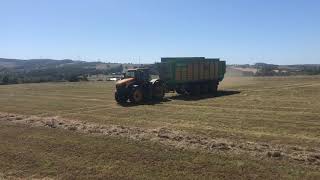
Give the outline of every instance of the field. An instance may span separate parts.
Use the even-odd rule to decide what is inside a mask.
[[[163,102],[153,102],[137,106],[133,105],[120,106],[113,100],[114,82],[49,83],[0,86],[0,138],[2,145],[0,149],[0,179],[9,177],[64,178],[76,177],[81,178],[101,178],[106,177],[136,179],[147,178],[191,178],[246,179],[272,179],[276,178],[291,179],[320,179],[320,76],[299,76],[295,77],[229,77],[224,80],[217,95],[194,98],[172,94],[167,94]]]

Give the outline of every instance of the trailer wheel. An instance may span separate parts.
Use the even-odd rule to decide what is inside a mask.
[[[216,93],[217,91],[218,86],[217,82],[210,82],[208,86],[209,86],[209,92],[212,93]]]
[[[196,96],[200,95],[201,89],[201,88],[199,84],[196,84],[192,86],[191,91],[191,95]]]
[[[201,87],[201,94],[207,94],[209,90],[208,84],[202,84]]]
[[[179,87],[175,89],[176,93],[181,95],[186,93],[184,92],[186,91],[181,90],[183,89]]]
[[[143,100],[143,92],[141,88],[135,88],[137,89],[133,89],[132,94],[131,92],[130,98],[129,98],[132,103],[141,103]]]

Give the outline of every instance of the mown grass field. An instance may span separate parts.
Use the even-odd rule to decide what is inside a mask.
[[[0,112],[6,112],[47,117],[56,116],[78,120],[82,122],[140,127],[149,129],[163,127],[186,132],[192,134],[217,138],[226,138],[235,141],[266,142],[272,144],[298,145],[309,148],[320,149],[320,76],[303,76],[299,77],[226,78],[220,87],[220,93],[216,96],[193,98],[185,97],[174,94],[167,94],[166,100],[160,103],[152,103],[136,106],[124,106],[117,105],[113,98],[114,82],[53,83],[0,86]],[[104,176],[140,178],[145,172],[145,178],[156,177],[195,177],[240,178],[319,178],[319,166],[311,167],[286,161],[268,160],[261,161],[252,157],[240,155],[209,154],[196,152],[190,150],[180,151],[166,147],[148,142],[134,142],[119,138],[103,137],[96,137],[57,130],[27,127],[0,123],[0,138],[6,145],[2,147],[0,157],[0,173],[12,172],[13,176],[33,175],[54,177],[62,173],[65,178],[69,176],[96,177]],[[70,161],[62,158],[66,155],[70,157]],[[32,152],[28,160],[28,151]],[[112,171],[113,167],[119,171]]]
[[[305,167],[280,161],[276,161],[268,160],[260,161],[249,156],[230,155],[228,156],[217,154],[213,155],[199,152],[187,151],[183,151],[153,143],[129,141],[129,140],[111,137],[106,138],[89,136],[55,129],[39,128],[33,128],[15,125],[8,125],[0,123],[1,150],[0,157],[0,169],[4,178],[47,178],[70,179],[166,179],[273,179],[283,178],[288,179],[294,177],[315,179],[320,176],[318,171],[313,169],[311,170]]]

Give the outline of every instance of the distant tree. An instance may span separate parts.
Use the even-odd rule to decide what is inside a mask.
[[[82,75],[82,80],[85,81],[89,81],[88,78],[87,74],[86,76],[85,74],[83,77]]]
[[[8,75],[4,75],[4,77],[2,79],[2,84],[4,84],[5,85],[10,83],[10,80]]]
[[[123,65],[121,64],[120,63],[119,72],[123,72]]]
[[[72,75],[68,77],[67,80],[67,81],[72,82],[76,82],[80,81],[80,78],[76,75]]]

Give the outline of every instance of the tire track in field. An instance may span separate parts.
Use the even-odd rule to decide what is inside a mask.
[[[58,99],[62,99],[66,97],[53,96],[43,95],[37,95],[21,94],[11,94],[13,95],[8,94],[7,97],[3,97],[6,98],[7,98],[7,99],[11,97],[33,97],[37,98],[41,97],[39,98],[53,99],[57,100]],[[89,101],[102,102],[106,102],[106,100],[103,100],[95,98],[82,98],[74,97],[70,97],[66,99],[71,100]]]
[[[87,106],[83,107],[75,108],[70,109],[62,110],[55,111],[55,114],[61,114],[66,115],[75,114],[79,114],[79,112],[83,113],[84,112],[89,112],[94,110],[109,109],[110,109],[110,105],[98,105],[94,106]],[[38,116],[44,117],[49,115],[53,113],[49,112],[51,111],[47,112],[46,112],[38,114]]]
[[[291,112],[289,113],[296,114],[307,113],[313,115],[320,115],[320,113],[310,112],[311,108],[305,108],[289,107],[285,107],[281,106],[281,107],[275,110],[270,109],[273,108],[275,108],[275,106],[259,106],[251,105],[253,106],[247,105],[243,106],[239,105],[240,106],[234,105],[227,105],[229,104],[221,105],[221,104],[217,106],[202,104],[204,105],[194,104],[166,104],[166,106],[168,106],[176,108],[182,108],[182,107],[186,108],[199,109],[203,110],[204,108],[207,109],[214,109],[227,110],[241,112],[253,112],[251,111],[262,112],[274,113],[278,112],[282,113],[286,113]],[[286,109],[290,110],[291,111],[286,111]]]
[[[92,97],[94,97],[94,96],[87,96],[70,95],[60,94],[51,93],[44,95],[47,97],[58,97],[71,98],[86,99],[92,99]],[[40,94],[34,93],[29,93],[27,95],[33,96],[37,96]],[[109,94],[105,93],[104,93],[100,96],[103,97],[108,97]],[[95,92],[95,95],[99,94]],[[99,97],[97,96],[95,96],[97,98]]]
[[[296,88],[311,87],[320,86],[320,83],[311,83],[313,84],[305,83],[300,83],[298,84],[292,84],[277,86],[272,86],[264,87],[257,89],[241,89],[239,90],[243,90],[247,92],[258,92],[268,90],[278,90],[276,91],[281,90],[292,89]]]
[[[313,148],[311,149],[307,149],[303,147],[295,146],[291,146],[280,144],[276,145],[267,143],[249,142],[233,141],[229,139],[208,137],[189,134],[185,132],[169,129],[164,127],[155,129],[151,129],[114,125],[102,125],[95,123],[84,122],[56,117],[49,117],[45,118],[37,116],[29,116],[5,113],[0,113],[0,122],[5,123],[22,124],[37,127],[58,128],[81,133],[98,135],[103,136],[117,136],[139,141],[148,141],[155,142],[181,149],[189,149],[209,152],[214,153],[248,154],[258,158],[269,158],[278,160],[282,160],[282,159],[314,166],[318,168],[320,167],[320,149]]]

